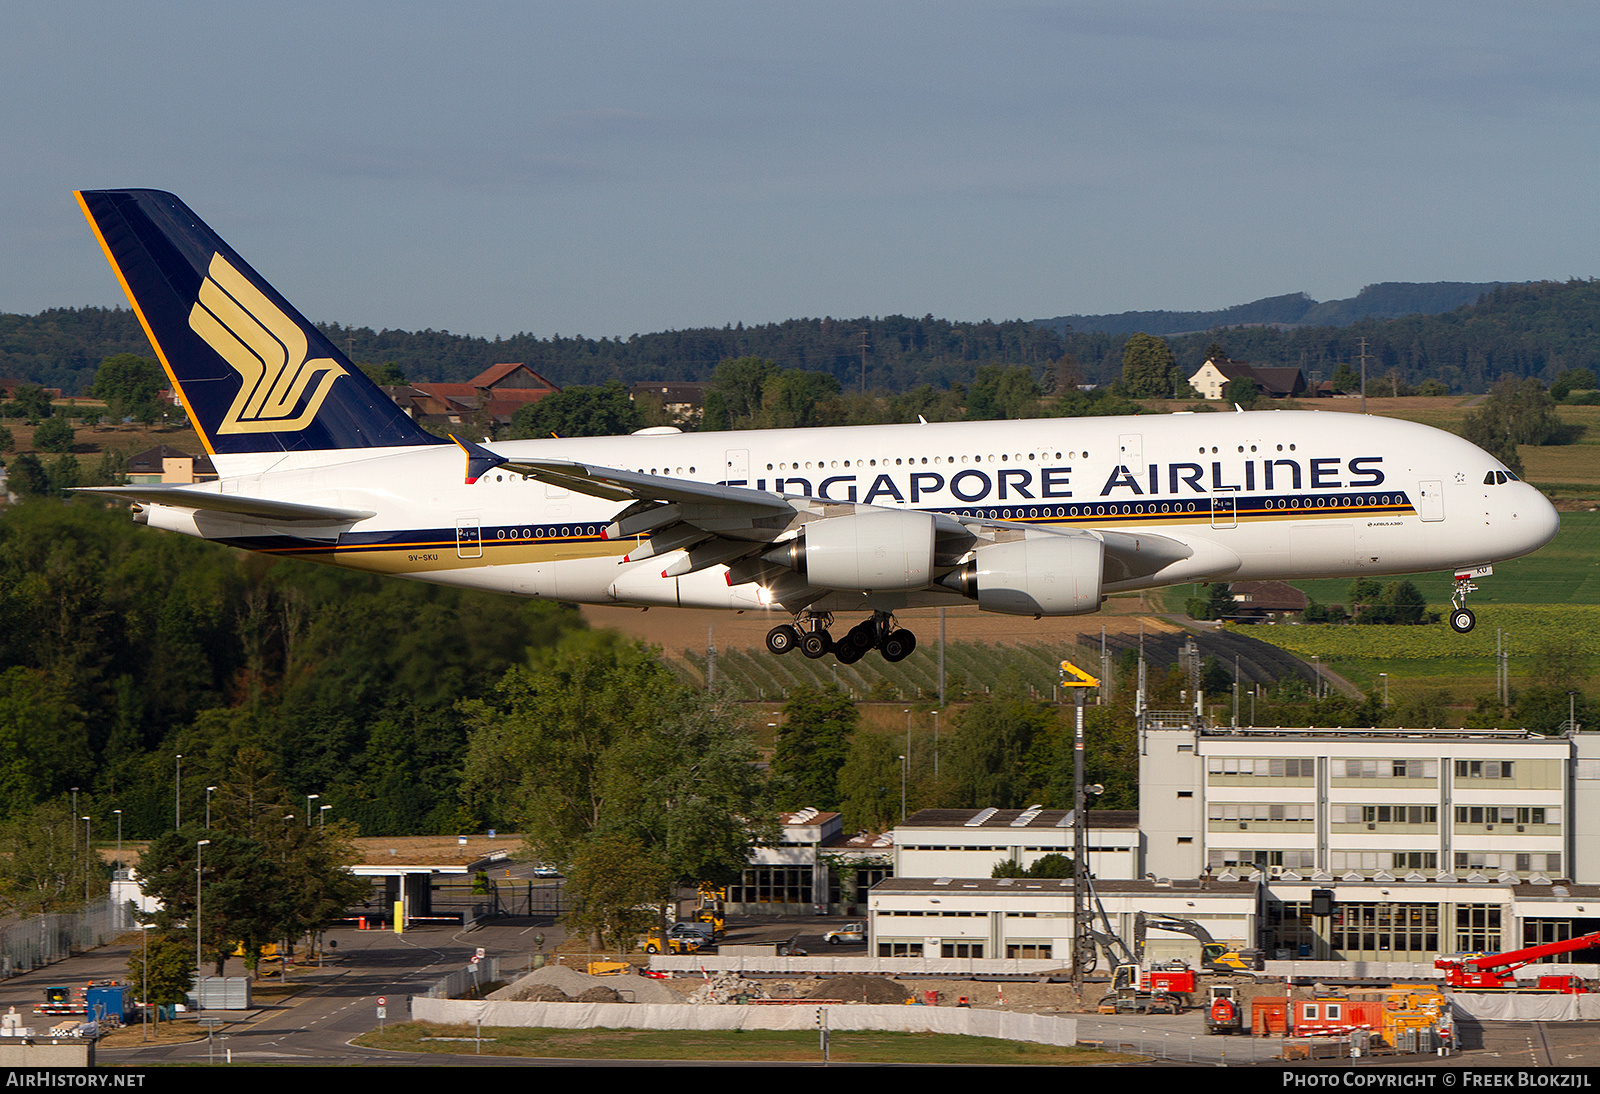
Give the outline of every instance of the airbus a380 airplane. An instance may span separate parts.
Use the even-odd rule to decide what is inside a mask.
[[[1452,627],[1473,629],[1464,596],[1492,563],[1538,550],[1560,527],[1550,502],[1482,450],[1454,435],[1407,422],[1341,413],[1267,412],[693,433],[661,428],[623,437],[449,443],[422,430],[174,195],[149,190],[79,191],[78,198],[221,478],[205,485],[108,487],[89,492],[135,500],[140,521],[246,549],[447,584],[586,603],[782,611],[794,619],[771,629],[768,649],[853,662],[874,647],[893,662],[915,649],[915,635],[894,623],[894,611],[975,601],[984,611],[1041,616],[1095,612],[1107,594],[1187,582],[1385,575],[1455,568]],[[838,641],[826,628],[842,613],[868,613]]]

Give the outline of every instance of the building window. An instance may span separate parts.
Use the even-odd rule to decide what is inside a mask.
[[[1456,940],[1454,949],[1459,952],[1482,953],[1496,953],[1502,951],[1501,936],[1502,908],[1498,905],[1458,905],[1456,911]]]
[[[729,903],[754,904],[813,904],[813,868],[809,866],[759,866],[745,869],[740,884],[730,886],[728,899]]]
[[[984,954],[984,945],[980,943],[945,943],[941,944],[941,958],[982,958]]]
[[[1052,943],[1036,942],[1020,943],[1008,944],[1006,948],[1006,957],[1010,959],[1054,959]]]
[[[923,954],[923,942],[896,942],[880,941],[877,948],[879,957],[908,957],[921,958]]]
[[[1458,760],[1454,763],[1455,778],[1484,779],[1514,779],[1514,765],[1512,761]]]

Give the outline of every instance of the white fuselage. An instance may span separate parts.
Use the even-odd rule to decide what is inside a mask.
[[[1189,545],[1192,557],[1145,578],[1105,586],[1108,592],[1188,581],[1383,575],[1477,566],[1525,554],[1549,542],[1560,522],[1547,500],[1483,451],[1456,436],[1414,423],[1345,413],[1269,411],[653,435],[496,442],[495,453],[517,459],[559,459],[660,476],[889,508],[933,510],[1048,529],[1155,533]],[[741,609],[770,606],[756,584],[730,585],[722,565],[672,579],[661,574],[668,555],[624,562],[637,540],[605,540],[602,530],[625,505],[577,494],[499,469],[467,485],[461,449],[444,446],[214,457],[223,479],[209,489],[376,514],[351,526],[318,531],[160,505],[151,505],[149,523],[274,553],[437,582],[579,602]],[[812,611],[887,610],[964,602],[951,590],[934,588],[889,594],[832,593]]]

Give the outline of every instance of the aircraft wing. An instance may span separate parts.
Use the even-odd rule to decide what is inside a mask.
[[[504,458],[477,444],[456,440],[468,457],[468,482],[497,467],[581,494],[617,501],[633,501],[605,531],[609,539],[650,536],[623,559],[630,562],[683,549],[687,555],[668,566],[664,576],[678,576],[716,565],[728,565],[730,585],[756,581],[785,588],[784,602],[819,598],[824,592],[807,588],[788,568],[756,556],[809,521],[880,508],[861,504],[792,496],[559,460]],[[1195,549],[1182,539],[1160,534],[1048,527],[1015,521],[935,513],[939,563],[953,567],[964,553],[983,542],[1032,535],[1088,536],[1103,543],[1103,584],[1111,586],[1144,578],[1195,556]]]
[[[266,498],[193,489],[177,485],[146,484],[125,486],[75,488],[74,492],[92,494],[167,506],[256,518],[277,523],[310,523],[320,525],[352,523],[372,517],[376,512],[368,510],[350,510],[280,501]]]

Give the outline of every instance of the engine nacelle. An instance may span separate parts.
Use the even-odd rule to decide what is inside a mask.
[[[804,574],[808,585],[821,588],[857,591],[899,591],[926,588],[932,583],[935,537],[934,516],[918,511],[870,510],[806,523],[801,536],[764,557],[769,561],[787,565]]]
[[[1069,615],[1095,612],[1100,606],[1104,544],[1092,536],[1045,535],[979,546],[973,559],[940,580],[942,584],[978,601],[980,610],[1022,615]]]

